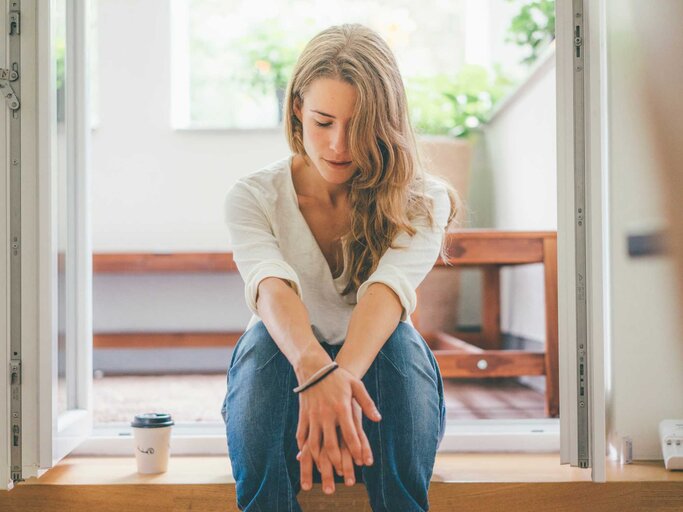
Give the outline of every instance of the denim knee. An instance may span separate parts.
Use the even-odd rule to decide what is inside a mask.
[[[264,367],[276,356],[281,353],[279,348],[270,335],[262,321],[259,321],[243,334],[238,341],[233,351],[229,370],[229,374],[244,362],[254,371],[260,371]]]
[[[438,445],[440,445],[445,432],[446,412],[443,381],[436,359],[426,342],[415,328],[406,322],[399,322],[397,327],[379,352],[380,356],[390,363],[403,378],[410,379],[418,393],[428,393],[436,390],[438,396],[439,420],[439,428]],[[427,379],[415,379],[416,376],[426,376]]]
[[[296,395],[290,391],[297,384],[292,368],[267,331],[263,323],[259,322],[247,331],[236,344],[228,374],[228,391],[223,407],[229,454],[235,480],[238,506],[241,510],[285,510],[300,511],[296,499],[295,485],[298,478],[286,461],[294,459],[297,449],[295,435],[297,411]]]
[[[271,337],[262,321],[260,321],[253,326],[240,337],[232,352],[231,359],[227,373],[226,382],[226,387],[228,388],[221,407],[221,413],[224,423],[227,423],[227,410],[230,381],[238,369],[244,366],[246,372],[250,372],[257,373],[261,371],[269,364],[274,361],[279,354],[281,354],[279,348]]]
[[[402,376],[407,377],[415,370],[428,373],[436,386],[437,380],[436,370],[432,362],[433,357],[428,346],[416,329],[406,322],[399,322],[398,326],[384,344],[379,353],[384,358],[390,362]]]
[[[383,417],[381,422],[375,423],[363,417],[363,425],[375,456],[376,466],[363,467],[363,476],[373,511],[423,511],[429,508],[428,491],[439,441],[438,437],[442,430],[441,424],[443,399],[438,377],[438,367],[432,361],[433,355],[423,338],[410,324],[400,322],[381,348],[376,359],[364,377],[364,382],[369,393],[377,405]]]

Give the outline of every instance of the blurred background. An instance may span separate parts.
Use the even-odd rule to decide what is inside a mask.
[[[227,271],[230,243],[223,217],[224,195],[237,179],[289,154],[280,120],[283,88],[300,49],[314,34],[332,24],[361,22],[377,30],[393,48],[406,86],[411,116],[429,163],[429,171],[446,177],[456,186],[463,202],[456,229],[479,228],[507,232],[525,230],[555,232],[557,225],[557,157],[554,2],[543,0],[506,0],[340,1],[335,4],[319,1],[89,0],[88,63],[93,270],[93,373],[95,426],[127,427],[132,415],[150,409],[171,412],[178,423],[222,433],[215,449],[224,450],[220,412],[232,347],[249,321],[240,275]],[[671,391],[683,387],[680,301],[673,264],[662,243],[667,224],[663,196],[668,197],[669,219],[681,218],[674,185],[680,184],[680,133],[676,112],[680,112],[680,4],[675,0],[652,3],[605,0],[600,46],[604,61],[600,111],[594,110],[605,146],[601,174],[607,197],[601,213],[604,219],[605,367],[608,435],[611,447],[618,449],[624,436],[632,437],[634,459],[659,459],[658,421],[683,416],[683,397]],[[55,0],[54,38],[57,100],[55,119],[59,181],[59,411],[64,411],[67,398],[64,374],[74,375],[75,357],[67,356],[79,323],[67,306],[84,291],[70,288],[64,274],[73,271],[66,196],[73,187],[66,163],[73,160],[73,128],[64,117],[74,88],[68,82],[69,50],[64,43],[66,0]],[[544,422],[545,378],[446,379],[448,425],[474,419],[480,431],[486,420]],[[548,347],[542,264],[500,269],[499,317],[503,348],[542,353]],[[460,267],[446,276],[436,268],[420,286],[420,323],[429,328],[477,333],[490,304],[480,269]]]
[[[146,272],[98,264],[98,257],[226,252],[231,249],[223,216],[224,195],[237,179],[289,154],[281,124],[283,94],[298,53],[314,34],[333,24],[360,22],[378,31],[394,50],[406,87],[411,117],[433,172],[450,179],[464,201],[456,227],[556,231],[556,166],[554,0],[498,0],[269,1],[223,0],[90,0],[89,46],[92,192],[94,410],[97,425],[124,422],[143,409],[164,409],[180,422],[223,422],[220,415],[232,345],[251,317],[243,298],[243,282],[237,273],[182,270]],[[545,378],[539,377],[447,380],[449,419],[544,418]],[[502,270],[500,319],[505,347],[543,352],[545,341],[544,283],[542,264]],[[437,270],[425,280],[421,321],[432,326],[477,330],[482,322],[482,275],[477,268],[468,268],[440,276]],[[69,85],[59,81],[65,56],[57,56],[58,103],[63,102]],[[439,304],[430,305],[428,298],[439,293]],[[57,12],[63,11],[65,0],[57,0]]]

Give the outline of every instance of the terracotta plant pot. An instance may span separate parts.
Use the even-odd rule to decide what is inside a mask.
[[[439,267],[431,270],[417,289],[418,303],[417,315],[411,317],[418,332],[424,333],[435,330],[452,331],[457,328],[460,280],[460,269],[452,267]],[[466,140],[435,136],[422,136],[418,140],[425,159],[426,170],[431,174],[443,177],[454,186],[462,203],[467,204],[471,171],[472,145]],[[449,226],[447,231],[453,231],[467,226],[467,212],[461,207],[455,219]]]

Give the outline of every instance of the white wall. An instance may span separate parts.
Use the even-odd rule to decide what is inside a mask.
[[[170,128],[171,83],[170,22],[169,0],[101,0],[98,4],[98,62],[97,77],[99,90],[98,125],[92,134],[92,211],[93,251],[100,252],[226,251],[230,248],[223,220],[223,202],[225,194],[235,180],[289,153],[283,134],[276,130],[250,133],[235,131],[175,131]],[[151,276],[94,275],[94,332],[195,330],[200,331],[244,329],[250,316],[243,299],[243,286],[239,275],[186,275]]]
[[[611,260],[612,325],[611,356],[612,367],[610,407],[608,418],[610,443],[617,448],[623,435],[631,435],[633,439],[634,457],[638,459],[661,459],[657,430],[658,422],[666,418],[683,418],[683,335],[677,328],[677,320],[681,313],[681,304],[677,303],[674,274],[671,259],[662,257],[628,258],[626,242],[628,235],[660,223],[664,217],[655,170],[655,156],[646,132],[642,98],[637,91],[637,69],[634,65],[638,52],[627,2],[610,0],[607,4],[608,38],[608,82],[609,178],[611,201],[609,213]]]
[[[98,49],[99,125],[93,134],[93,220],[93,250],[98,251],[222,251],[227,249],[226,230],[222,217],[223,197],[235,179],[289,153],[283,135],[276,130],[253,133],[221,131],[175,131],[170,128],[171,73],[169,0],[101,0],[98,4],[99,32]]]
[[[556,174],[555,58],[553,49],[549,50],[537,63],[528,82],[502,104],[485,129],[485,159],[479,161],[479,166],[488,166],[490,183],[482,188],[490,190],[488,197],[473,196],[481,208],[486,204],[489,209],[486,216],[490,224],[476,224],[478,226],[509,230],[557,230]],[[501,327],[504,332],[531,340],[545,341],[544,277],[542,264],[503,269],[501,276]],[[474,176],[482,174],[483,168],[477,168]]]
[[[236,179],[290,152],[280,130],[249,132],[236,131],[175,131],[170,128],[171,87],[170,16],[169,0],[100,0],[98,4],[98,124],[92,136],[92,210],[93,248],[94,252],[165,251],[224,251],[230,249],[222,212],[224,194]],[[500,112],[475,151],[470,202],[473,227],[497,227],[513,229],[555,229],[554,80],[552,66],[546,65],[531,84]],[[240,276],[184,275],[150,276],[94,275],[94,332],[114,331],[239,330],[249,321]],[[503,331],[540,341],[544,341],[543,271],[538,265],[503,273]],[[463,275],[459,323],[469,325],[478,323],[480,315],[479,275],[473,270]]]

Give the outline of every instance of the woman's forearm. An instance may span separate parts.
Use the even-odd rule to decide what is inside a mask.
[[[354,459],[361,462],[372,456],[367,437],[362,435],[362,427],[353,424],[353,400],[361,406],[366,416],[375,422],[381,420],[374,401],[356,375],[339,364],[341,368],[300,394],[300,415],[296,436],[299,450],[308,445],[317,464],[322,444],[330,449],[331,463],[341,472],[341,459],[335,427],[339,425]],[[271,336],[294,367],[300,385],[323,366],[332,360],[312,332],[307,311],[294,290],[278,278],[267,278],[260,283],[257,298],[257,309]],[[368,308],[367,313],[372,314],[375,309],[382,307],[377,297],[387,297],[380,291],[373,291],[371,286],[361,302]],[[381,336],[380,332],[373,328],[373,336]],[[365,353],[363,358],[358,358],[356,362],[365,360]],[[400,305],[396,316],[400,318]],[[364,340],[356,345],[360,349]],[[384,337],[385,341],[393,329]],[[355,351],[348,351],[349,355],[353,355]],[[358,322],[365,318],[362,314]]]
[[[324,365],[330,363],[331,359],[315,337],[311,328],[308,313],[304,305],[294,290],[281,278],[269,277],[259,283],[257,299],[257,311],[272,338],[293,367],[300,384]]]
[[[372,283],[354,309],[350,319],[346,338],[335,360],[342,367],[361,380],[384,344],[397,327],[402,315],[403,309],[397,295],[387,286],[382,283]]]

